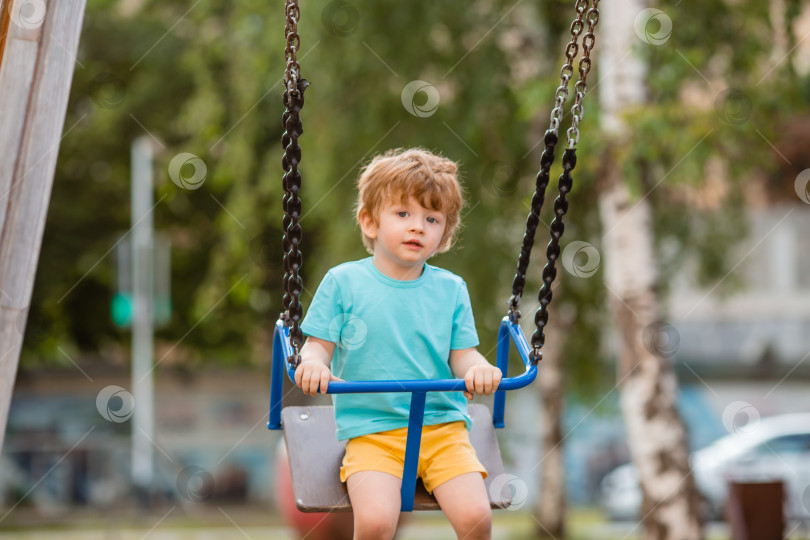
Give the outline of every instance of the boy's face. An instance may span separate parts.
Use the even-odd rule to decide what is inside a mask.
[[[381,272],[391,278],[400,280],[417,279],[421,274],[423,265],[438,249],[446,227],[446,216],[442,212],[425,208],[419,201],[412,197],[405,203],[390,201],[381,208],[378,221],[366,213],[361,216],[360,223],[363,233],[374,241],[374,263]]]

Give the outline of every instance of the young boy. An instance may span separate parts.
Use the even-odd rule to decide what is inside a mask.
[[[356,216],[370,258],[343,264],[331,269],[321,282],[301,327],[307,338],[295,376],[296,383],[309,395],[327,391],[329,380],[371,380],[465,378],[467,398],[496,391],[502,373],[477,352],[478,340],[466,285],[460,277],[425,263],[433,254],[449,250],[458,224],[463,200],[455,163],[420,149],[391,151],[375,158],[364,168],[358,182],[359,195]],[[334,394],[338,440],[348,439],[340,480],[346,482],[354,514],[356,540],[393,538],[400,511],[400,491],[411,393]],[[418,472],[428,490],[432,492],[460,539],[491,538],[491,512],[484,480],[486,473],[469,441],[470,420],[464,399],[459,392],[429,392],[427,396]]]

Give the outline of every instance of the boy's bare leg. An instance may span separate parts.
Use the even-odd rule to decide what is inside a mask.
[[[360,471],[354,473],[347,478],[347,486],[354,516],[354,540],[370,540],[392,539],[396,531],[401,505],[401,480],[397,477],[387,473],[375,471]]]
[[[489,499],[482,475],[478,472],[471,472],[456,477],[441,484],[435,488],[433,493],[443,511],[453,527],[459,540],[489,540],[491,536],[492,519]]]

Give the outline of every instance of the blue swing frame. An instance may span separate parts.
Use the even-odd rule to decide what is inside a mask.
[[[401,492],[401,511],[412,511],[417,477],[417,467],[426,397],[428,391],[465,391],[466,387],[464,379],[439,379],[433,380],[334,381],[329,383],[327,394],[389,392],[412,392]],[[505,316],[499,327],[496,357],[496,364],[503,374],[507,373],[511,340],[515,345],[526,369],[522,374],[509,378],[503,378],[495,394],[493,409],[493,424],[495,428],[504,428],[505,392],[525,387],[535,380],[538,367],[530,361],[530,347],[520,327]],[[289,329],[280,318],[275,325],[273,341],[273,359],[271,371],[271,385],[268,430],[282,430],[281,416],[284,370],[294,383],[294,370],[286,360],[294,353],[289,338]]]

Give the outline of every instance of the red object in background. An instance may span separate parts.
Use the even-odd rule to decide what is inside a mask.
[[[286,523],[295,530],[299,538],[309,540],[351,540],[353,536],[353,516],[351,512],[317,513],[304,513],[296,508],[289,462],[283,438],[279,444],[275,460],[275,496],[277,505],[283,516]]]

